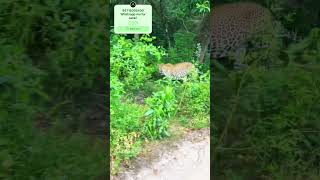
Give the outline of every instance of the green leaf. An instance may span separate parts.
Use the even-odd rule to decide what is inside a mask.
[[[152,109],[149,110],[143,115],[148,116],[152,114],[153,114],[154,110]]]
[[[0,146],[6,145],[9,144],[9,140],[8,139],[0,138]]]
[[[10,78],[9,76],[0,76],[0,84],[5,84],[3,83],[9,82]]]

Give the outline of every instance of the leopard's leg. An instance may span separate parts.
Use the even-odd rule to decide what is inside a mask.
[[[249,65],[245,64],[245,58],[247,50],[247,44],[245,43],[243,44],[242,44],[236,49],[235,50],[233,56],[234,54],[234,61],[235,59],[233,66],[234,69],[237,70],[242,70],[244,69]]]

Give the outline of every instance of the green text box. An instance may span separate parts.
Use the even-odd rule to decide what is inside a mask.
[[[129,6],[131,5],[116,5],[114,8],[114,29],[116,34],[150,34],[152,31],[152,9],[151,5],[137,5],[134,7]]]

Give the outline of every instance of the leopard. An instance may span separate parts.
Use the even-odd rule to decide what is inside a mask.
[[[180,62],[182,63],[172,64],[168,63],[166,64],[158,64],[158,67],[160,74],[165,75],[163,76],[167,77],[178,80],[178,79],[182,79],[185,77],[195,69],[195,67],[192,63],[188,62]]]
[[[270,11],[266,8],[256,3],[250,2],[239,2],[235,3],[230,3],[218,5],[212,8],[206,19],[203,21],[205,22],[201,33],[201,43],[203,48],[198,62],[203,62],[204,58],[205,51],[210,51],[210,60],[222,58],[230,56],[230,53],[233,52],[242,47],[251,39],[253,39],[258,35],[267,33],[271,34],[274,23],[272,15]],[[209,48],[208,50],[205,48]]]

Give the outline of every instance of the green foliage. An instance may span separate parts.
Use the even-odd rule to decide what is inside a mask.
[[[187,19],[193,16],[195,16],[201,14],[201,15],[205,12],[211,11],[210,10],[210,6],[209,1],[205,0],[190,0],[182,1],[174,0],[170,1],[168,0],[163,3],[166,3],[166,10],[170,16],[169,17],[174,20],[175,18],[180,19]]]
[[[210,3],[209,1],[205,1],[201,3],[196,3],[196,6],[197,10],[200,14],[204,14],[210,12]]]
[[[161,6],[155,9],[153,34],[157,38],[144,35],[137,39],[130,39],[130,36],[111,35],[111,42],[110,64],[111,90],[110,94],[111,126],[111,141],[112,173],[117,173],[123,164],[130,163],[129,160],[137,156],[141,150],[141,146],[145,141],[162,139],[169,136],[169,127],[173,119],[182,119],[186,117],[193,120],[188,122],[191,126],[199,128],[208,126],[209,108],[209,81],[208,64],[198,67],[196,74],[190,76],[182,82],[166,78],[162,78],[159,74],[157,64],[164,63],[191,62],[196,58],[196,45],[194,41],[195,34],[191,32],[193,31],[195,22],[189,16],[196,17],[196,19],[209,10],[209,1],[197,0],[185,1],[153,1]],[[167,55],[163,48],[157,46],[154,44],[161,44],[165,47],[169,47]],[[178,105],[178,101],[181,106],[181,111]],[[166,2],[166,6],[161,5]],[[192,106],[197,106],[193,110]]]
[[[153,10],[153,30],[152,35],[157,37],[157,39],[154,43],[162,46],[166,48],[173,48],[175,43],[174,38],[174,34],[182,30],[192,33],[199,33],[195,29],[203,17],[204,14],[210,10],[210,5],[209,1],[205,0],[186,0],[182,1],[178,0],[164,0],[160,1],[156,0],[157,1],[152,1],[154,7],[158,7]]]
[[[102,165],[105,164],[103,149],[103,143],[91,143],[88,138],[80,134],[75,134],[68,138],[56,135],[53,133],[36,133],[28,128],[16,125],[12,122],[1,123],[1,132],[4,132],[4,128],[8,131],[6,135],[2,135],[0,139],[0,161],[2,162],[0,168],[0,177],[4,179],[34,179],[46,179],[59,178],[82,179],[88,179],[102,175],[105,171],[105,167]],[[87,166],[89,162],[91,166]]]
[[[303,40],[302,42],[298,43],[292,44],[288,50],[288,52],[289,58],[291,62],[296,62],[300,63],[309,64],[319,63],[320,59],[320,30],[319,28],[316,28],[312,29],[308,37]]]
[[[157,70],[157,65],[160,61],[161,57],[164,55],[164,51],[158,47],[151,44],[152,40],[155,39],[147,36],[142,36],[138,42],[135,42],[122,36],[113,35],[111,39],[111,50],[110,58],[111,70],[111,74],[116,75],[119,79],[123,80],[124,85],[128,88],[134,89],[142,86],[144,81],[150,78],[152,74]]]
[[[214,127],[217,129],[214,134],[214,144],[213,155],[215,159],[216,168],[221,170],[214,175],[216,178],[225,176],[242,177],[242,179],[261,178],[263,173],[265,177],[273,179],[301,179],[314,177],[319,178],[318,170],[319,150],[320,145],[318,140],[320,127],[318,120],[320,110],[318,105],[320,92],[318,87],[320,82],[319,73],[320,67],[317,48],[319,40],[318,29],[314,29],[307,38],[296,44],[291,45],[287,51],[289,56],[290,62],[287,66],[266,69],[256,64],[253,64],[242,72],[231,72],[227,75],[215,70],[214,86],[214,106],[215,122]]]
[[[106,62],[100,60],[107,55],[101,49],[104,45],[104,35],[95,27],[104,26],[104,21],[97,17],[104,16],[103,1],[98,1],[95,3],[88,3],[86,2],[76,3],[69,1],[49,1],[44,3],[36,1],[29,3],[25,1],[1,2],[1,14],[5,15],[0,20],[1,28],[5,34],[5,41],[16,41],[12,42],[22,45],[25,49],[25,55],[32,59],[32,62],[41,69],[46,71],[46,77],[42,79],[46,91],[58,98],[67,96],[74,98],[85,90],[97,90],[101,81],[97,81],[97,77],[104,78],[106,74],[104,69]],[[10,21],[10,19],[15,19],[15,21]]]
[[[136,156],[140,151],[140,147],[141,141],[139,138],[141,133],[140,131],[142,127],[142,121],[143,113],[145,109],[137,105],[127,102],[117,103],[112,101],[110,112],[111,117],[110,126],[111,131],[110,142],[110,147],[111,151],[110,155],[112,160],[112,168],[111,172],[115,173],[119,170],[120,162],[124,162],[127,163],[129,159]],[[115,91],[111,94],[116,93]]]
[[[186,82],[182,84],[182,88],[184,89],[185,97],[188,101],[185,102],[185,106],[186,105],[188,109],[188,113],[193,114],[204,113],[208,114],[210,109],[210,82],[209,84],[210,79],[209,76],[210,72],[208,71],[200,76],[198,73],[194,73],[187,82]]]
[[[319,99],[319,53],[319,29],[314,27],[319,26],[319,2],[310,0],[303,1],[287,0],[270,0],[260,1],[255,1],[270,9],[276,22],[273,27],[274,31],[272,36],[259,34],[256,39],[252,39],[254,43],[258,41],[269,42],[267,48],[258,49],[254,48],[249,50],[245,56],[240,58],[251,66],[238,71],[232,71],[228,72],[215,66],[213,82],[214,88],[213,94],[214,118],[211,124],[212,128],[211,140],[214,147],[211,154],[214,160],[215,166],[219,171],[214,172],[214,178],[221,179],[319,179],[319,142],[315,139],[319,139],[319,124],[317,120],[319,115],[318,103]],[[226,0],[222,2],[239,2],[232,0]]]
[[[145,82],[150,80],[154,77],[152,76],[157,70],[157,65],[164,54],[164,51],[159,47],[152,45],[154,38],[146,35],[141,37],[137,42],[118,35],[112,35],[111,40],[111,46],[110,63],[111,67],[110,76],[111,81],[110,106],[110,111],[111,119],[110,123],[111,133],[111,143],[112,173],[118,173],[121,164],[128,163],[130,159],[136,156],[140,151],[142,139],[141,136],[143,134],[142,130],[144,127],[143,119],[146,108],[145,106],[136,104],[132,101],[128,99],[134,92],[144,88]]]
[[[102,88],[102,82],[106,81],[105,61],[106,55],[103,49],[105,43],[104,34],[97,27],[103,28],[105,20],[101,17],[105,15],[104,1],[98,1],[91,3],[84,1],[77,2],[71,1],[36,1],[15,0],[0,2],[0,105],[0,179],[84,179],[97,178],[105,173],[104,148],[99,140],[94,141],[82,132],[77,133],[81,123],[80,115],[87,117],[87,113],[81,112],[85,109],[90,109],[87,99],[91,98],[93,93],[99,93]],[[39,126],[39,122],[44,122],[49,127]],[[72,129],[67,125],[74,124]],[[59,122],[62,128],[57,128]]]
[[[41,78],[45,75],[44,72],[33,66],[29,58],[24,54],[25,52],[22,46],[4,44],[4,43],[0,45],[2,47],[0,51],[0,59],[3,59],[0,62],[0,88],[2,93],[0,95],[2,108],[5,110],[14,112],[15,111],[30,112],[34,112],[30,106],[34,103],[32,98],[39,99],[44,99],[48,100],[50,98],[43,92],[43,88],[40,83]]]
[[[186,88],[180,82],[165,78],[155,82],[153,73],[158,72],[157,65],[161,61],[161,57],[164,53],[161,48],[153,46],[151,43],[154,38],[146,36],[142,36],[139,41],[133,41],[122,36],[113,35],[111,39],[111,94],[110,98],[111,126],[111,146],[112,168],[112,173],[117,173],[122,163],[128,163],[130,159],[138,155],[144,138],[153,140],[160,139],[170,136],[168,130],[170,121],[177,112],[177,96],[175,90],[181,88],[187,89],[187,98],[199,98],[199,100],[191,100],[192,104],[188,105],[190,111],[188,114],[194,119],[191,123],[195,127],[204,127],[208,126],[208,117],[209,109],[208,105],[209,95],[209,74],[198,75],[198,72],[190,77],[190,81],[186,81]],[[151,97],[145,98],[145,105],[139,105],[128,99],[140,91],[146,91],[147,94],[152,93]],[[193,56],[193,50],[184,49],[180,54],[191,60]],[[176,44],[177,50],[186,45],[183,41],[186,36],[182,33],[180,39]],[[197,106],[196,110],[191,111],[193,105]],[[193,37],[190,35],[188,41],[191,42]],[[180,102],[185,101],[182,97]],[[193,44],[188,46],[193,48]],[[181,91],[178,96],[182,96]],[[139,49],[141,53],[137,53]]]
[[[174,90],[173,88],[169,86],[165,86],[165,88],[161,91],[154,93],[153,96],[146,99],[146,102],[150,109],[146,112],[147,119],[144,125],[144,129],[143,132],[145,136],[151,139],[161,139],[164,137],[169,136],[168,130],[169,120],[176,107],[176,101],[175,97]]]
[[[196,34],[180,31],[174,34],[175,46],[168,50],[168,54],[167,61],[171,63],[184,62],[191,62],[195,56],[194,52],[196,48],[195,44],[193,40]]]
[[[195,71],[185,82],[180,85],[178,89],[179,93],[179,113],[183,114],[188,116],[190,120],[185,124],[190,127],[199,128],[208,127],[210,122],[209,120],[210,108],[210,70],[202,74],[200,71]]]
[[[89,139],[80,134],[76,134],[71,137],[58,136],[53,132],[42,133],[33,127],[34,123],[33,118],[36,112],[44,109],[38,106],[50,99],[44,91],[40,80],[46,74],[32,65],[28,57],[20,46],[8,45],[2,45],[0,54],[2,61],[0,61],[0,77],[1,81],[0,86],[1,91],[0,96],[0,162],[2,162],[0,166],[0,179],[23,179],[28,178],[45,179],[49,179],[53,177],[61,177],[73,179],[86,179],[99,176],[104,172],[104,168],[100,166],[104,164],[102,149],[104,148],[94,143],[89,145]]]
[[[110,100],[113,102],[110,102],[110,106],[117,105],[120,103],[122,95],[125,93],[124,88],[124,84],[120,81],[118,77],[113,74],[111,74],[110,77],[110,82],[111,86],[110,87],[110,91],[113,93],[110,93]]]

